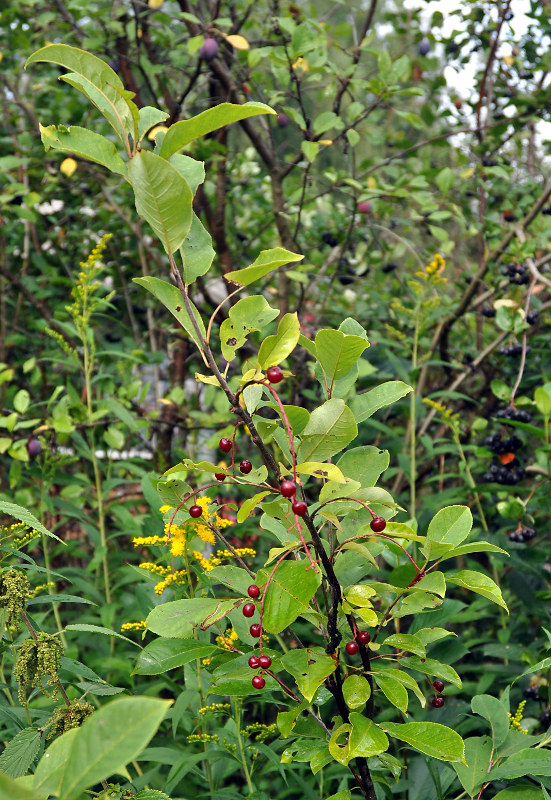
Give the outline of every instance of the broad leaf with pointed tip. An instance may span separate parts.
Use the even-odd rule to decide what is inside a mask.
[[[46,153],[50,148],[63,152],[68,152],[83,157],[100,164],[113,172],[121,175],[127,180],[127,170],[126,165],[112,141],[101,135],[82,127],[76,126],[66,127],[62,125],[57,126],[53,125],[45,126],[39,125],[41,137]]]
[[[263,625],[267,633],[279,633],[294,622],[299,615],[308,608],[310,601],[321,583],[321,573],[310,566],[308,561],[283,561],[277,568],[269,584],[265,597],[263,619]]]
[[[314,410],[311,415],[308,423],[301,436],[302,440],[298,454],[301,460],[307,461],[311,460],[324,461],[344,449],[357,436],[357,426],[352,412],[341,399],[330,399]]]
[[[373,415],[378,410],[400,400],[403,397],[413,391],[413,388],[401,381],[389,381],[378,386],[364,393],[357,395],[352,402],[351,407],[357,422],[361,422]]]
[[[224,277],[229,281],[245,286],[263,277],[272,271],[288,263],[295,262],[302,260],[304,256],[293,253],[283,248],[276,248],[262,251],[252,265],[243,269],[227,273]]]
[[[430,757],[449,762],[465,762],[465,747],[461,736],[451,729],[441,724],[429,722],[418,722],[400,723],[382,722],[380,727],[392,736],[409,744]]]
[[[201,348],[201,344],[194,326],[185,306],[180,290],[174,285],[155,277],[149,276],[141,278],[134,278],[133,281],[146,289],[154,295],[174,316],[186,331],[199,348]],[[199,328],[204,337],[206,334],[202,318],[190,299],[190,304]]]

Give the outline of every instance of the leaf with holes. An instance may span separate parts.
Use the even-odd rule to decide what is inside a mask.
[[[294,677],[301,693],[310,703],[313,699],[317,690],[327,677],[335,671],[337,663],[331,656],[326,655],[322,648],[307,648],[288,651],[280,660],[281,665]]]

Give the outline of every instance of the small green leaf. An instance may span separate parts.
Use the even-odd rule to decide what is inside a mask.
[[[481,716],[489,722],[491,727],[493,744],[494,748],[498,748],[506,739],[510,728],[510,723],[506,708],[498,699],[489,695],[483,694],[472,697],[471,704],[472,712]]]
[[[213,261],[215,254],[212,244],[211,236],[205,228],[197,215],[193,212],[191,225],[190,229],[180,249],[180,253],[183,265],[183,270],[182,275],[184,283],[188,285],[194,282],[196,278],[207,273]]]
[[[9,777],[14,779],[26,774],[33,763],[40,749],[41,733],[38,729],[32,727],[21,730],[5,747],[0,756],[0,771],[6,773]]]
[[[346,451],[341,457],[337,463],[338,466],[346,476],[360,482],[361,486],[365,487],[374,486],[377,482],[381,474],[388,468],[390,459],[389,452],[367,444],[366,446],[356,447]]]
[[[421,640],[416,635],[410,634],[393,634],[385,638],[381,644],[393,647],[394,648],[411,652],[422,657],[426,656],[425,648]]]
[[[345,404],[343,400],[334,398],[327,401],[313,411],[307,425],[302,434],[302,440],[299,450],[299,458],[306,461],[314,460],[323,462],[345,448],[357,435],[357,426],[351,410]]]
[[[373,678],[376,683],[383,692],[391,704],[407,715],[408,700],[409,700],[406,689],[402,683],[392,676],[380,672],[374,673]]]
[[[242,104],[221,103],[187,120],[182,120],[172,125],[164,137],[159,154],[164,158],[168,158],[194,140],[222,127],[247,118],[264,114],[276,114],[276,112],[268,106],[259,102],[250,102]]]
[[[240,285],[245,286],[263,277],[267,274],[275,269],[288,263],[296,262],[302,260],[304,256],[296,254],[282,248],[276,248],[262,251],[252,265],[243,269],[227,273],[225,276],[226,280],[235,282]]]
[[[518,778],[527,775],[532,775],[551,776],[551,751],[547,749],[526,748],[514,754],[507,759],[499,766],[493,768],[487,775],[487,779],[491,781],[495,780],[510,779]]]
[[[508,612],[508,608],[502,596],[500,588],[497,585],[491,578],[479,572],[468,570],[461,570],[446,573],[448,583],[451,583],[479,594],[483,596],[502,607]]]
[[[287,313],[281,320],[278,326],[277,334],[269,336],[263,341],[260,347],[258,357],[258,362],[261,369],[265,370],[270,367],[278,364],[289,356],[294,349],[298,341],[300,333],[300,324],[296,313]]]
[[[404,667],[415,670],[430,676],[439,678],[446,682],[452,683],[459,688],[463,685],[456,671],[450,666],[429,658],[423,659],[416,656],[401,659],[401,663]]]
[[[466,764],[458,763],[454,763],[453,767],[464,789],[471,798],[477,794],[482,784],[486,779],[493,752],[492,743],[488,737],[472,737],[465,740],[465,756]]]
[[[349,709],[362,707],[367,701],[371,695],[371,691],[369,683],[366,678],[360,675],[350,675],[344,680],[342,688],[344,698]]]
[[[379,726],[392,736],[411,745],[430,757],[449,762],[465,762],[465,750],[463,740],[455,731],[441,724],[429,722],[422,722],[398,723],[384,722]]]
[[[312,569],[307,561],[283,561],[277,568],[267,589],[264,604],[263,625],[267,633],[279,633],[294,622],[297,617],[308,608],[311,599],[321,583],[321,573]]]
[[[30,395],[28,391],[24,389],[20,389],[16,394],[13,400],[13,406],[16,412],[20,414],[24,414],[27,410],[29,406],[30,402]]]
[[[272,494],[270,491],[262,491],[244,501],[239,510],[237,516],[237,522],[239,523],[243,522],[247,519],[257,506],[267,495]]]
[[[182,246],[190,231],[192,220],[192,192],[187,181],[176,167],[148,150],[141,150],[129,161],[128,174],[134,190],[136,210],[151,226],[168,254],[172,254]]]
[[[185,306],[180,290],[175,286],[156,277],[148,276],[140,278],[134,278],[133,281],[146,289],[158,299],[173,315],[187,332],[190,337],[200,349],[201,344],[194,326]],[[190,300],[189,302],[201,333],[204,337],[206,334],[203,321],[198,311]]]
[[[194,598],[171,601],[155,607],[149,614],[146,620],[147,629],[161,636],[169,638],[191,638],[196,627],[205,629],[214,624],[222,618],[235,607],[235,600],[229,600],[223,601],[212,598]]]
[[[312,702],[317,690],[327,677],[335,671],[337,664],[332,657],[325,654],[322,648],[307,648],[291,650],[284,654],[280,660],[281,664],[296,680],[299,690],[308,702]]]
[[[162,637],[151,642],[143,649],[138,658],[132,674],[149,675],[155,675],[162,674],[197,659],[210,656],[217,648],[213,645],[193,639],[167,639]]]
[[[97,633],[114,637],[119,638],[131,643],[133,645],[139,647],[137,643],[126,637],[110,629],[103,627],[85,623],[79,623],[77,624],[70,624],[65,627],[65,631],[77,631],[89,633]]]
[[[322,329],[317,334],[315,338],[316,356],[324,372],[327,388],[331,389],[335,381],[347,375],[369,345],[363,337],[347,335],[338,330]]]
[[[122,176],[127,180],[127,167],[117,150],[115,144],[103,136],[87,129],[77,126],[66,127],[62,125],[56,126],[52,125],[45,127],[40,125],[41,138],[46,152],[51,149],[74,154],[100,164],[113,172]]]
[[[271,307],[262,295],[253,295],[241,299],[230,309],[228,318],[223,321],[220,327],[220,335],[222,354],[227,361],[233,360],[236,354],[236,350],[244,345],[248,336],[251,332],[260,330],[268,324],[278,316],[278,310]]]
[[[370,417],[378,410],[400,400],[403,397],[413,391],[413,388],[401,381],[389,381],[378,386],[364,393],[357,395],[352,402],[351,406],[355,419],[359,423]]]

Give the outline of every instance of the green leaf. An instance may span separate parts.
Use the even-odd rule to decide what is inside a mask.
[[[26,774],[33,763],[40,749],[41,735],[40,731],[33,727],[23,729],[12,739],[8,743],[0,755],[0,771],[15,779]]]
[[[305,157],[309,162],[313,162],[318,154],[320,149],[320,145],[318,142],[312,141],[303,140],[301,143],[301,149]]]
[[[442,509],[434,516],[429,525],[427,533],[427,541],[422,551],[428,558],[440,556],[449,550],[461,544],[467,537],[471,530],[473,521],[471,511],[467,506],[453,505]]]
[[[396,723],[384,722],[379,726],[392,736],[409,744],[421,752],[429,756],[443,761],[456,762],[465,762],[465,750],[463,740],[455,731],[438,723],[424,722]]]
[[[300,324],[296,313],[287,313],[279,322],[277,334],[267,337],[261,344],[258,355],[258,361],[260,368],[264,370],[270,367],[278,364],[289,356],[294,349],[298,341],[300,333]]]
[[[182,120],[172,125],[164,136],[159,155],[166,159],[194,140],[222,127],[244,119],[262,114],[277,114],[274,110],[262,103],[255,102],[241,104],[221,103],[188,120]]]
[[[279,712],[277,716],[277,726],[283,738],[288,738],[295,725],[298,718],[302,711],[306,709],[308,705],[308,701],[304,700],[298,704],[294,704],[290,710],[285,712]]]
[[[317,334],[315,338],[316,355],[325,375],[327,390],[331,389],[335,381],[347,375],[357,362],[369,344],[363,337],[347,335],[338,330],[322,329]]]
[[[321,573],[312,569],[307,561],[283,561],[277,568],[267,589],[264,604],[263,625],[267,633],[279,633],[294,622],[297,617],[308,608],[309,603],[321,583]]]
[[[219,583],[230,588],[232,592],[236,592],[249,599],[248,594],[248,588],[251,584],[251,577],[245,569],[233,565],[217,566],[208,573],[208,579],[213,584]]]
[[[245,286],[263,277],[267,274],[275,269],[288,263],[296,262],[302,260],[304,256],[296,254],[282,248],[276,248],[262,251],[252,265],[243,269],[227,273],[224,277],[229,281],[232,281],[240,285]]]
[[[486,780],[491,757],[492,757],[492,741],[487,737],[472,737],[465,740],[465,756],[466,764],[458,763],[454,763],[453,767],[464,789],[471,798],[479,791],[482,783]]]
[[[360,675],[349,675],[344,681],[342,687],[344,698],[349,709],[362,707],[367,701],[371,694],[371,689],[369,683],[365,677]],[[406,694],[406,703],[407,701],[407,692]]]
[[[338,115],[331,111],[325,111],[316,116],[313,122],[313,130],[316,135],[324,133],[332,128],[342,129],[343,123]]]
[[[33,791],[29,790],[19,783],[0,772],[0,800],[44,800],[44,795],[40,796]]]
[[[308,702],[312,702],[317,690],[327,677],[335,671],[337,663],[331,656],[326,655],[322,648],[303,648],[289,651],[282,656],[280,660],[281,665],[294,677],[301,693]]]
[[[408,651],[413,653],[422,657],[426,656],[425,648],[422,642],[416,635],[410,634],[392,634],[382,641],[381,644],[393,647],[397,649]]]
[[[239,510],[237,516],[237,522],[240,523],[246,520],[259,503],[268,495],[273,493],[270,491],[262,491],[244,501]]]
[[[122,639],[130,643],[135,646],[139,647],[139,644],[124,636],[110,629],[104,627],[83,623],[76,624],[70,624],[65,627],[65,631],[77,631],[89,633],[97,633]]]
[[[455,182],[455,173],[448,167],[446,167],[440,171],[435,178],[435,182],[437,186],[444,195],[446,195]]]
[[[35,62],[48,62],[57,64],[69,70],[69,74],[63,75],[59,78],[83,92],[98,109],[112,126],[122,142],[127,143],[129,133],[136,139],[136,126],[138,109],[130,99],[132,93],[125,91],[122,82],[116,72],[103,61],[90,53],[74,47],[62,44],[52,44],[39,49],[28,58],[25,67]]]
[[[352,411],[347,407],[342,399],[330,399],[314,410],[302,435],[302,440],[299,450],[299,457],[301,461],[317,460],[323,462],[345,448],[357,435],[357,426]]]
[[[373,678],[376,683],[383,692],[391,704],[407,715],[408,699],[407,691],[402,683],[392,676],[380,672],[373,674]]]
[[[134,278],[133,281],[146,289],[154,295],[173,315],[187,332],[190,337],[200,349],[201,345],[191,319],[184,305],[183,299],[180,290],[175,286],[156,277],[148,276],[141,278]],[[203,336],[207,335],[200,315],[191,300],[189,302],[196,320]]]
[[[448,583],[451,583],[479,594],[483,596],[502,607],[508,612],[508,608],[502,596],[500,588],[497,585],[491,578],[479,572],[468,570],[461,570],[446,573]]]
[[[215,254],[212,244],[211,236],[205,228],[197,215],[193,212],[191,225],[190,229],[180,249],[180,254],[182,259],[183,267],[182,275],[184,283],[189,285],[195,281],[197,277],[201,276],[207,273],[213,261]]]
[[[135,794],[135,800],[171,800],[171,798],[165,793],[159,790],[149,789],[144,789]]]
[[[122,176],[127,180],[127,167],[117,150],[115,144],[103,136],[87,129],[77,126],[66,127],[62,125],[57,126],[51,125],[46,127],[39,125],[41,137],[46,152],[51,149],[67,152],[83,157],[100,164],[113,172]]]
[[[488,542],[473,542],[458,547],[448,551],[440,557],[443,560],[456,557],[460,555],[468,554],[476,552],[499,552],[509,557],[509,553],[496,545]]]
[[[116,699],[98,710],[84,721],[73,740],[66,762],[65,770],[60,788],[60,795],[66,800],[71,800],[78,797],[84,789],[88,788],[111,776],[139,755],[153,736],[164,717],[171,703],[160,699],[144,697],[134,697]]]
[[[548,793],[543,794],[542,789],[522,786],[516,786],[502,790],[494,796],[493,800],[546,800],[550,797]]]
[[[142,150],[129,162],[128,174],[134,190],[136,209],[139,215],[150,224],[168,254],[173,253],[181,247],[190,230],[192,221],[192,202],[193,198],[189,184],[176,167],[150,151]]]
[[[337,463],[338,466],[347,477],[353,478],[361,483],[361,486],[365,487],[374,486],[377,482],[380,476],[388,467],[390,459],[389,452],[385,450],[383,451],[376,447],[368,445],[350,449],[343,454]]]
[[[262,295],[253,295],[241,299],[230,309],[228,317],[222,323],[220,327],[220,335],[222,354],[227,361],[233,360],[236,354],[236,350],[244,345],[248,336],[251,332],[260,330],[268,324],[278,316],[278,310],[271,307]]]
[[[352,585],[346,588],[344,595],[348,602],[353,605],[363,607],[367,606],[368,607],[372,605],[372,600],[377,594],[376,590],[367,584],[355,584],[357,585]]]
[[[357,423],[361,422],[370,417],[378,410],[391,404],[413,391],[413,388],[401,381],[389,381],[378,386],[364,393],[357,395],[352,402],[351,407]]]
[[[355,757],[370,757],[375,756],[386,751],[389,743],[386,734],[373,721],[355,712],[350,712],[350,722],[339,726],[332,734],[329,744],[329,750],[334,759],[345,766]],[[348,734],[348,739],[344,745],[339,745],[339,740],[343,734]]]
[[[147,132],[152,128],[163,123],[168,118],[169,114],[155,107],[149,106],[145,106],[139,109],[138,136],[138,141],[141,141]]]
[[[538,409],[545,417],[549,417],[551,413],[551,394],[547,391],[545,387],[536,387],[534,394],[534,398],[536,405]]]
[[[146,620],[147,629],[161,636],[169,638],[191,638],[195,627],[205,629],[224,617],[236,605],[234,600],[221,601],[213,598],[194,598],[173,601],[157,606],[150,612]]]
[[[55,539],[66,546],[66,543],[42,525],[38,519],[33,514],[23,507],[19,505],[3,501],[0,501],[0,512],[5,514],[24,523],[31,528],[42,534]]]
[[[138,658],[132,674],[151,675],[161,674],[197,659],[209,656],[218,649],[213,645],[193,639],[173,639],[159,638],[150,643],[143,649]]]
[[[423,659],[416,656],[413,656],[401,659],[401,663],[405,668],[413,669],[425,674],[442,679],[443,681],[451,683],[461,689],[462,684],[457,672],[450,666],[429,658]]]
[[[38,763],[34,776],[33,789],[38,793],[45,795],[58,795],[60,787],[65,771],[67,761],[67,757],[78,730],[79,729],[75,728],[68,731],[53,741],[53,742],[47,749]]]
[[[512,779],[521,777],[525,775],[532,775],[551,776],[551,751],[547,749],[526,748],[514,754],[507,759],[499,766],[493,768],[487,775],[488,780]]]
[[[316,477],[323,477],[330,481],[333,481],[339,483],[345,483],[346,479],[343,474],[340,468],[336,465],[328,463],[316,462],[305,462],[296,465],[296,472],[299,474],[304,474]]]
[[[13,399],[13,409],[20,414],[24,414],[27,410],[29,406],[30,402],[30,396],[29,392],[25,389],[20,389],[16,394]]]
[[[471,707],[473,712],[481,716],[489,722],[491,727],[493,744],[494,748],[498,748],[506,739],[510,728],[510,724],[507,711],[502,703],[497,698],[484,694],[473,697],[471,701]]]
[[[204,162],[198,160],[182,154],[175,154],[169,159],[169,163],[177,169],[180,174],[187,182],[190,188],[192,195],[195,195],[199,185],[204,182],[206,175],[205,173]]]
[[[423,708],[426,706],[426,699],[417,682],[414,678],[405,671],[391,668],[372,672],[374,677],[380,675],[384,678],[391,677],[401,683],[415,694]]]

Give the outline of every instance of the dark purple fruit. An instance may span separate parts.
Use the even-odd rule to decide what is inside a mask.
[[[42,447],[39,440],[34,437],[29,439],[26,446],[28,454],[30,458],[34,458],[38,456],[42,451]]]
[[[203,45],[199,49],[198,53],[200,58],[205,61],[211,61],[217,57],[219,50],[219,46],[215,39],[208,37],[204,39]]]

